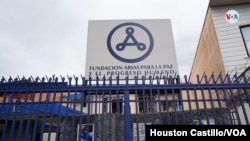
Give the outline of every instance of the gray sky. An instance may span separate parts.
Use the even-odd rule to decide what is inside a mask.
[[[9,77],[24,77],[37,76],[41,77],[54,75],[59,76],[79,76],[84,75],[85,69],[88,20],[108,20],[131,19],[171,19],[173,33],[180,76],[189,75],[206,13],[209,0],[0,0],[0,76]]]

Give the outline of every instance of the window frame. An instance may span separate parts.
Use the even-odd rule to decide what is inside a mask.
[[[123,106],[124,102],[123,99],[124,99],[122,95],[110,95],[112,96],[104,97],[103,99],[104,103],[103,104],[103,112],[106,113],[116,113],[123,114],[124,112]],[[119,107],[119,111],[118,109]]]
[[[241,34],[243,41],[246,51],[248,57],[250,57],[250,46],[247,46],[244,34],[243,33],[242,29],[247,27],[250,28],[250,24],[246,25],[244,25],[239,27],[240,29]]]

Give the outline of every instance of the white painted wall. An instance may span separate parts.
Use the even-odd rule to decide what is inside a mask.
[[[235,120],[235,123],[232,124],[239,124],[238,120],[242,121],[241,122],[241,124],[246,125],[247,123],[247,119],[249,123],[250,121],[250,110],[249,103],[244,102],[246,103],[242,104],[244,105],[242,106],[237,107],[237,111],[239,114],[239,119],[237,119],[237,114],[236,116],[235,111],[232,115]],[[243,109],[245,110],[245,115],[243,110]]]
[[[56,133],[52,133],[54,132],[50,133],[43,133],[43,141],[49,141],[47,140],[56,141]],[[51,135],[49,135],[49,134],[50,134]],[[50,136],[50,139],[49,137]]]
[[[237,5],[231,6],[215,7],[211,8],[213,19],[219,44],[226,73],[235,74],[235,73],[239,74],[245,70],[250,64],[250,59],[247,55],[242,36],[239,27],[245,25],[249,25],[250,23],[250,4],[246,4],[244,5]],[[232,9],[237,11],[239,14],[239,20],[238,22],[234,24],[230,24],[226,21],[225,16],[225,15],[228,10],[232,10]]]
[[[240,106],[241,107],[238,107],[239,114],[241,122],[241,124],[247,124],[247,119],[249,123],[250,121],[250,108],[248,103],[244,103],[244,107]],[[245,114],[247,115],[244,115],[244,109],[246,113]]]

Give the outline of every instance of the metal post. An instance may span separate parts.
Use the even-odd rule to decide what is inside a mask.
[[[131,141],[132,139],[131,132],[132,134],[131,129],[131,111],[130,107],[129,94],[129,90],[125,90],[124,95],[124,135],[125,141]]]

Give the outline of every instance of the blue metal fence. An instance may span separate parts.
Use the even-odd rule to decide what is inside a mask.
[[[0,82],[0,141],[75,141],[84,138],[97,141],[132,141],[139,141],[145,139],[145,124],[181,125],[204,124],[226,125],[241,124],[250,124],[250,110],[249,106],[250,98],[250,87],[248,78],[227,75],[226,77],[220,76],[215,78],[212,74],[209,78],[205,75],[201,77],[197,76],[197,82],[193,83],[188,82],[187,77],[184,77],[183,83],[178,76],[175,78],[168,77],[156,78],[151,77],[147,78],[136,78],[132,80],[126,79],[124,80],[108,78],[90,78],[87,80],[83,77],[69,77],[65,78],[51,77],[35,78],[31,77],[27,78],[2,78]]]

